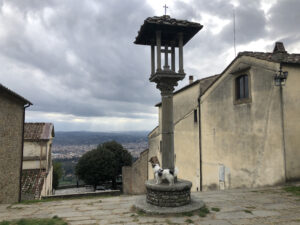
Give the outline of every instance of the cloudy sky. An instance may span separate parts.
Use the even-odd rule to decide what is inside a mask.
[[[34,103],[26,112],[26,121],[35,122],[53,122],[57,131],[81,130],[96,131],[152,130],[157,124],[157,110],[154,106],[160,99],[159,91],[148,80],[150,72],[150,47],[134,45],[133,42],[144,19],[155,15],[160,16],[164,14],[163,4],[169,5],[167,14],[177,18],[199,22],[205,27],[184,47],[185,73],[198,79],[219,73],[234,59],[233,38],[233,9],[236,15],[236,33],[237,51],[272,51],[275,41],[283,41],[288,52],[300,52],[300,32],[299,28],[300,14],[300,0],[294,0],[102,0],[0,0],[0,82]],[[187,78],[180,83],[179,88],[188,83]]]

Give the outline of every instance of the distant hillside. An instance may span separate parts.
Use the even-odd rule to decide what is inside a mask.
[[[62,132],[59,131],[55,132],[55,137],[53,141],[53,145],[63,145],[61,146],[68,145],[95,145],[108,141],[114,140],[120,143],[134,143],[147,142],[147,136],[149,132],[148,131],[126,132],[87,132],[83,131],[67,132]]]

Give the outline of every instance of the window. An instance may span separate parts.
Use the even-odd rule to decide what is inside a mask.
[[[195,109],[194,112],[194,122],[197,123],[197,109]]]
[[[236,91],[236,100],[240,100],[249,99],[249,88],[248,79],[248,75],[242,75],[238,77],[237,77],[235,81]]]

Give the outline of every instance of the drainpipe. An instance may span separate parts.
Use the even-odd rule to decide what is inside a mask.
[[[198,100],[198,110],[199,120],[198,118],[199,124],[199,156],[200,172],[200,191],[202,191],[203,190],[202,185],[203,187],[202,181],[203,183],[202,178],[203,180],[202,175],[202,140],[201,123],[201,96],[200,98],[201,94],[201,85],[200,88],[200,92]]]
[[[284,170],[285,182],[287,182],[287,177],[286,172],[287,174],[286,163],[286,147],[285,134],[284,117],[284,105],[283,94],[282,83],[280,82],[280,102],[281,118],[282,135],[283,147],[283,152],[284,166]],[[282,65],[280,62],[280,71],[282,71]]]
[[[22,148],[21,155],[21,163],[20,172],[19,187],[20,187],[19,190],[19,197],[18,201],[20,202],[21,200],[22,184],[22,174],[23,164],[23,160],[24,144],[24,135],[25,119],[25,109],[29,107],[29,106],[33,104],[30,103],[26,103],[28,104],[24,105],[23,112],[23,119],[22,136],[22,140],[21,147],[22,145],[21,150]]]

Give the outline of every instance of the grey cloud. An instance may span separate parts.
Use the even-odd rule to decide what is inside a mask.
[[[37,106],[31,109],[69,113],[88,116],[119,115],[121,110],[125,110],[122,114],[130,117],[133,112],[141,112],[155,103],[159,96],[148,80],[149,68],[148,53],[144,47],[132,45],[139,28],[146,16],[153,14],[149,6],[137,0],[113,1],[100,2],[96,1],[85,2],[79,1],[57,1],[50,4],[43,3],[32,4],[28,1],[5,1],[9,6],[18,8],[24,20],[20,22],[7,20],[7,24],[14,22],[18,27],[10,33],[8,32],[7,38],[0,43],[3,50],[1,54],[30,67],[37,68],[51,78],[57,79],[64,90],[59,93],[43,93],[43,88],[35,85],[34,93],[26,90],[30,98]],[[92,102],[86,103],[86,98],[79,96],[73,98],[63,99],[64,91],[76,91],[77,89],[88,92],[88,98],[105,102],[105,103],[93,106]],[[39,24],[37,33],[42,32],[41,37],[36,37],[28,34],[30,16]],[[67,54],[71,54],[76,62],[72,66],[68,61]],[[131,107],[110,107],[110,105],[121,105],[120,102],[124,102]],[[144,105],[144,109],[136,107],[135,102]],[[49,35],[49,40],[42,40],[43,35]],[[48,41],[53,39],[53,43],[48,43]],[[14,35],[17,29],[18,35]],[[43,42],[38,44],[36,40]],[[54,45],[52,49],[48,46]],[[34,94],[40,92],[38,96]]]
[[[74,0],[50,0],[46,1],[34,0],[0,0],[0,64],[6,66],[0,67],[0,82],[16,91],[34,103],[33,111],[55,112],[87,117],[102,116],[135,118],[140,117],[151,117],[151,113],[156,114],[156,109],[152,106],[160,100],[159,92],[153,83],[149,83],[150,63],[150,48],[143,46],[135,46],[133,42],[144,19],[155,14],[146,1],[134,0],[92,0],[88,1]],[[230,1],[218,0],[205,1],[193,0],[188,4],[178,0],[174,0],[174,6],[171,11],[172,17],[197,21],[202,23],[203,14],[209,14],[217,17],[221,20],[230,20],[218,34],[214,34],[209,24],[203,24],[204,28],[185,47],[185,70],[187,74],[191,73],[199,77],[207,76],[222,72],[231,59],[224,60],[224,54],[233,48],[233,33],[232,14],[233,6]],[[279,0],[270,10],[267,16],[263,12],[259,0],[241,1],[236,10],[237,45],[241,45],[261,39],[279,39],[291,44],[299,41],[298,23],[299,19],[299,0]],[[7,15],[4,7],[11,7],[15,15]],[[181,81],[179,87],[187,83]]]
[[[270,18],[269,19],[270,35],[274,36],[278,36],[282,38],[281,40],[285,40],[288,42],[286,43],[291,43],[298,42],[300,37],[299,33],[300,9],[300,2],[297,0],[279,0],[277,4],[273,5],[273,6],[269,11],[268,15],[269,13]]]

